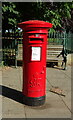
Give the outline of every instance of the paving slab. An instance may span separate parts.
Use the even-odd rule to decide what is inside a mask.
[[[57,69],[59,70],[56,69],[54,72],[53,70],[55,69],[51,70],[53,69],[52,68],[48,68],[47,70],[48,71],[46,72],[50,71],[50,73],[53,71],[53,72],[55,74],[53,75],[51,74],[50,75],[47,73],[48,80],[47,85],[47,87],[50,82],[52,85],[52,86],[59,87],[63,92],[64,95],[65,93],[65,97],[63,97],[61,96],[62,101],[66,104],[69,109],[71,110],[71,68],[69,65],[68,68],[66,71],[61,70]],[[48,70],[48,69],[49,69],[50,70]],[[50,87],[51,87],[51,86],[50,85]]]
[[[24,105],[17,102],[11,99],[4,97],[3,98],[2,105],[3,109],[2,110],[3,118],[25,118],[25,114]]]
[[[0,120],[1,120],[2,116],[2,96],[0,96]]]
[[[10,87],[11,88],[18,90],[22,90],[22,77],[21,68],[20,67],[16,68],[18,69],[14,68],[9,67],[8,69],[3,69],[2,74],[3,78],[2,76],[2,84]]]
[[[2,83],[3,89],[2,106],[2,117],[5,118],[71,118],[71,68],[69,65],[68,68],[66,71],[56,68],[51,68],[47,67],[47,74],[46,79],[47,77],[46,86],[46,101],[44,105],[36,107],[27,106],[23,104],[22,97],[22,88],[23,80],[22,75],[23,77],[22,67],[18,67],[16,68],[12,67],[5,69],[3,67],[2,71],[3,77]],[[57,86],[61,89],[62,89],[66,96],[64,97],[51,92],[48,90],[53,86]]]
[[[30,107],[26,106],[25,112],[26,110],[26,117],[29,118],[70,118],[71,117],[71,113],[70,112],[66,107],[64,103],[62,101],[59,96],[52,93],[48,92],[46,97],[46,101],[44,105],[39,107]]]

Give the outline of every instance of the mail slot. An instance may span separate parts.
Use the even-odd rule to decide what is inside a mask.
[[[41,38],[30,38],[30,41],[37,41],[35,40],[39,41],[42,41],[43,43],[43,39]]]
[[[22,91],[24,98],[23,97],[24,104],[34,106],[43,105],[45,101],[46,93],[46,56],[47,40],[48,31],[52,26],[52,24],[47,22],[36,20],[29,20],[31,21],[26,21],[18,24],[18,26],[24,30],[23,35],[23,89]]]

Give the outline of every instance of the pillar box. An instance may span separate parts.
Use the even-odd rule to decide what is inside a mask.
[[[52,26],[52,24],[47,22],[36,20],[31,20],[29,21],[23,22],[18,24],[19,27],[23,29],[23,90],[22,90],[24,98],[24,100],[23,98],[24,104],[32,106],[36,106],[44,104],[45,100],[46,92],[46,56],[47,40],[48,31]]]

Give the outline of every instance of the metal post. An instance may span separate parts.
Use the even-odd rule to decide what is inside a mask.
[[[17,68],[17,40],[15,38],[15,68]]]

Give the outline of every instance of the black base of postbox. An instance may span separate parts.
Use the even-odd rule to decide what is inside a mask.
[[[32,98],[34,97],[28,97],[24,96],[23,98],[23,102],[25,105],[32,106],[39,106],[44,104],[45,102],[45,96],[38,97]]]

